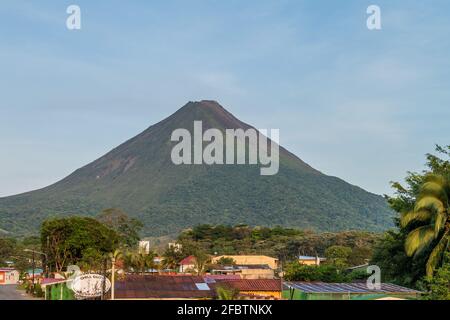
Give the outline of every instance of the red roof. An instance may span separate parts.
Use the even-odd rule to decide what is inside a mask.
[[[181,259],[180,265],[194,265],[196,260],[196,258],[192,255],[187,257],[182,260]]]
[[[64,282],[67,280],[63,279],[47,278],[43,278],[41,281],[41,285],[46,285],[55,283]]]

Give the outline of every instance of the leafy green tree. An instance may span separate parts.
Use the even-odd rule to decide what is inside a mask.
[[[140,239],[140,232],[143,228],[143,224],[138,220],[130,217],[123,211],[119,209],[113,208],[103,210],[97,217],[97,220],[104,224],[115,231],[116,231],[120,238],[120,241],[123,246],[129,247],[133,247],[137,245]]]
[[[195,269],[198,275],[203,275],[206,271],[207,267],[211,260],[209,255],[205,252],[202,250],[197,250],[194,255],[195,259]]]
[[[429,191],[424,191],[424,187],[427,182],[428,177],[435,175],[443,177],[448,177],[450,173],[450,146],[444,147],[436,146],[437,155],[427,154],[426,169],[421,173],[409,172],[405,179],[406,185],[396,182],[391,183],[396,193],[393,197],[387,197],[389,205],[400,214],[395,220],[398,230],[389,231],[375,246],[371,263],[381,267],[383,280],[414,287],[428,271],[430,275],[430,269],[435,261],[440,259],[428,259],[433,257],[437,257],[441,254],[432,254],[433,250],[442,239],[441,235],[445,233],[445,226],[436,239],[430,240],[431,228],[426,229],[427,222],[429,227],[432,225],[436,228],[440,228],[441,223],[435,224],[435,218],[443,215],[436,212],[439,203],[429,198],[420,202],[422,196],[424,197]],[[404,247],[409,236],[408,253],[414,254],[414,258],[409,257]],[[431,188],[430,192],[435,195],[432,182],[425,187],[425,189]],[[425,218],[431,213],[434,218]],[[425,210],[418,210],[422,206]],[[418,227],[425,227],[417,231]],[[436,249],[435,253],[440,252]]]
[[[174,270],[178,267],[180,261],[183,259],[184,255],[181,251],[173,247],[169,247],[164,251],[163,256],[163,262],[162,260],[163,267],[167,269]]]
[[[352,253],[352,249],[349,247],[335,245],[330,247],[325,250],[325,257],[327,258],[327,262],[328,262],[334,265],[339,268],[344,268],[348,266],[348,259]]]
[[[379,266],[381,270],[382,281],[395,283],[409,287],[416,287],[416,282],[422,278],[424,274],[424,264],[426,263],[422,257],[418,257],[417,259],[412,259],[405,254],[404,245],[406,237],[405,232],[401,231],[392,230],[385,233],[384,237],[375,245],[373,255],[370,263]]]
[[[55,271],[60,272],[69,264],[77,264],[83,261],[84,256],[85,262],[95,256],[104,256],[110,252],[114,251],[119,245],[119,237],[116,232],[94,219],[87,217],[74,217],[50,219],[43,222],[41,229],[41,236],[42,250],[47,254],[49,263]]]
[[[230,257],[222,257],[216,261],[216,264],[219,265],[224,266],[228,266],[235,265],[236,263],[234,259]]]
[[[297,262],[293,262],[286,267],[284,278],[289,281],[318,281],[330,283],[335,282],[348,282],[349,280],[336,266],[332,265],[322,265],[318,266],[304,265],[300,264]]]
[[[12,260],[12,256],[14,256],[16,252],[15,251],[17,246],[17,242],[15,239],[7,238],[0,238],[0,267],[6,266],[6,261],[8,261]]]
[[[450,300],[450,254],[447,252],[445,259],[446,260],[442,267],[438,269],[434,277],[427,281],[429,291],[424,298],[428,300]]]
[[[156,254],[152,251],[148,254],[142,252],[138,250],[133,250],[126,253],[124,258],[125,266],[129,271],[136,272],[143,274],[147,272],[148,270],[153,269],[157,269],[157,265],[154,261]]]
[[[239,290],[220,285],[216,287],[216,291],[217,299],[220,300],[236,300],[239,294]]]
[[[86,248],[83,252],[83,254],[81,258],[77,264],[82,270],[92,272],[99,272],[103,270],[106,257],[104,253],[101,252],[95,248]]]
[[[371,258],[373,254],[373,248],[371,247],[355,247],[354,249],[353,247],[351,254],[348,258],[348,261],[349,265],[354,266],[361,265],[367,263]]]

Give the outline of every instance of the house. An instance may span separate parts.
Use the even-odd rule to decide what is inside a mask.
[[[327,261],[326,260],[326,258],[319,257],[317,256],[306,256],[302,255],[298,257],[298,259],[299,263],[303,265],[314,265],[319,266],[321,262]]]
[[[220,286],[230,289],[234,289],[239,291],[239,296],[243,298],[245,297],[250,298],[257,299],[261,298],[276,299],[282,299],[282,283],[280,279],[242,279],[238,280],[230,280],[218,281],[214,284],[209,284],[216,289]]]
[[[398,299],[417,299],[422,292],[396,285],[387,283],[382,283],[380,289],[369,289],[365,282],[351,283],[334,283],[312,282],[285,282],[283,286],[283,298],[290,300],[378,300],[383,298]]]
[[[224,275],[236,275],[243,279],[274,279],[274,270],[267,265],[232,265],[228,266],[218,266],[211,270],[211,274]]]
[[[30,278],[30,280],[33,276],[33,274],[35,278],[41,277],[42,276],[44,272],[43,269],[39,268],[35,268],[33,271],[33,269],[29,269],[25,272],[26,276]]]
[[[273,258],[268,256],[258,255],[220,255],[222,256],[217,256],[212,259],[212,263],[217,263],[219,259],[226,258],[233,259],[236,265],[268,265],[270,269],[276,270],[279,266],[279,261],[277,258]]]
[[[185,273],[190,271],[194,271],[196,267],[196,259],[193,255],[189,256],[180,261],[180,265],[179,270],[180,273]]]
[[[29,281],[34,281],[34,283],[40,283],[43,278],[44,274],[44,273],[43,269],[39,268],[34,268],[34,272],[33,274],[33,269],[28,269],[25,273],[25,279]]]
[[[0,268],[0,285],[17,284],[19,280],[20,272],[13,268]]]

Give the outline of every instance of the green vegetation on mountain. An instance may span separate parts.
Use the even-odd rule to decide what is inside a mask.
[[[192,132],[194,120],[203,120],[203,131],[209,128],[228,129],[247,129],[252,127],[240,121],[215,102],[203,101],[189,103],[168,118],[154,125],[97,160],[76,171],[61,181],[40,190],[0,199],[0,229],[7,231],[9,235],[18,236],[37,233],[40,225],[46,218],[76,215],[94,216],[105,208],[118,208],[144,223],[143,236],[159,236],[177,233],[184,229],[203,223],[218,224],[239,224],[309,228],[319,231],[336,231],[354,229],[376,231],[383,231],[392,225],[392,213],[383,197],[365,191],[338,178],[325,175],[311,167],[285,149],[280,147],[280,169],[278,174],[271,176],[261,176],[259,165],[174,165],[170,157],[172,148],[176,143],[169,140],[174,129],[184,128]]]
[[[312,231],[278,227],[271,228],[265,227],[250,227],[246,225],[230,226],[219,225],[215,226],[209,225],[199,225],[190,230],[183,231],[177,238],[177,243],[182,244],[182,251],[177,253],[181,258],[193,254],[199,250],[214,255],[256,254],[277,257],[283,262],[296,261],[299,255],[305,255],[326,257],[335,262],[341,267],[364,264],[370,258],[372,253],[371,249],[380,238],[380,234],[360,231],[351,231],[332,233],[317,233]],[[166,255],[170,255],[172,250],[168,248]]]

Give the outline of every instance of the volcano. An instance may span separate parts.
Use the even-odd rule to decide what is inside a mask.
[[[381,231],[392,225],[392,214],[383,197],[368,192],[341,179],[323,174],[280,146],[279,153],[279,174],[268,176],[260,175],[260,167],[253,165],[175,165],[171,160],[171,152],[175,143],[170,138],[175,129],[184,128],[192,132],[194,121],[202,121],[203,129],[216,128],[223,131],[227,129],[248,129],[253,127],[239,120],[215,101],[201,101],[188,103],[170,116],[117,147],[102,157],[79,169],[57,183],[39,190],[0,199],[0,228],[12,235],[36,234],[43,220],[49,217],[76,215],[94,216],[106,208],[119,208],[143,222],[145,236],[159,236],[177,233],[181,230],[200,224],[246,224],[254,226],[283,226],[313,229],[319,231],[337,231],[353,229]]]

